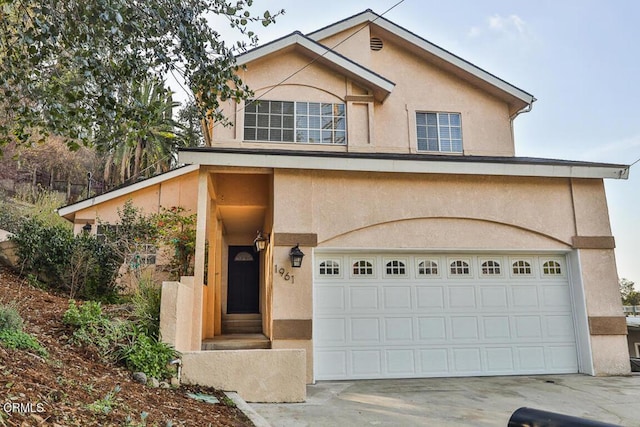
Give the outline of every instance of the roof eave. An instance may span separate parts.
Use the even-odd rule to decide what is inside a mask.
[[[238,167],[254,167],[282,169],[336,170],[347,171],[405,173],[475,175],[546,177],[610,179],[628,179],[628,167],[624,165],[603,164],[597,163],[552,161],[547,159],[523,162],[518,158],[477,158],[449,156],[412,156],[358,155],[347,153],[308,152],[281,150],[277,152],[257,150],[243,150],[207,148],[179,150],[179,162],[204,165]]]
[[[514,98],[513,110],[518,111],[535,101],[535,96],[507,82],[419,36],[404,28],[390,21],[368,9],[366,11],[306,35],[311,39],[317,41],[321,40],[363,23],[368,22],[406,41],[450,65],[462,70],[471,77],[492,85],[508,96]]]
[[[371,88],[375,99],[380,102],[384,101],[394,89],[395,84],[389,80],[337,53],[326,47],[310,39],[298,32],[296,32],[268,44],[248,52],[237,57],[237,66],[245,66],[251,62],[265,57],[288,48],[294,48],[301,49],[303,53],[311,57],[315,61],[338,71],[358,83]]]
[[[157,184],[164,181],[198,170],[199,164],[189,164],[189,165],[140,181],[121,188],[74,203],[57,209],[57,213],[62,217],[73,222],[77,212],[105,202]]]

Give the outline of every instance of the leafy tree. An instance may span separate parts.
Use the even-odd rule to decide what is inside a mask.
[[[64,136],[69,147],[76,148],[81,144],[89,144],[95,136],[117,139],[123,125],[143,114],[146,106],[128,102],[138,82],[164,78],[168,74],[178,74],[197,98],[200,114],[219,121],[226,121],[218,108],[220,99],[245,99],[251,92],[238,76],[234,54],[257,42],[256,34],[249,29],[253,23],[271,24],[280,13],[255,13],[249,10],[254,0],[107,0],[93,1],[71,0],[0,0],[0,95],[0,147],[15,138],[23,144],[35,138],[44,141],[49,133]],[[230,26],[238,31],[242,40],[231,46],[226,44],[218,31],[211,27],[208,19],[214,16],[226,17]]]
[[[174,250],[170,255],[170,262],[169,269],[174,279],[178,279],[182,276],[193,275],[193,258],[195,254],[196,226],[197,218],[197,214],[187,214],[186,208],[174,206],[168,209],[163,207],[161,212],[155,215],[155,219],[161,243]]]
[[[636,306],[640,305],[640,293],[634,289],[634,282],[628,279],[622,278],[619,282],[620,289],[623,305],[630,306]]]

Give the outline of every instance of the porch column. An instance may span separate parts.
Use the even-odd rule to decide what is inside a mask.
[[[197,211],[196,236],[194,262],[193,305],[194,303],[192,332],[191,343],[191,349],[196,351],[201,349],[201,344],[203,336],[203,292],[205,257],[205,244],[206,240],[207,224],[209,216],[209,208],[210,204],[208,190],[209,172],[204,168],[200,168],[198,180]]]

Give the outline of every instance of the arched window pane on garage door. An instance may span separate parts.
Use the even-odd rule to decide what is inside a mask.
[[[438,276],[438,265],[437,261],[431,260],[427,260],[418,262],[418,275],[423,276]]]
[[[405,263],[399,260],[394,260],[386,263],[386,275],[406,275],[406,270]]]
[[[467,276],[470,275],[470,268],[469,263],[463,260],[456,260],[450,263],[450,274],[453,275],[459,275],[457,276],[463,275]]]
[[[514,275],[531,275],[532,273],[531,265],[528,261],[522,260],[518,260],[512,263],[512,270]]]
[[[358,260],[353,265],[353,271],[352,271],[354,276],[373,276],[373,265],[370,261],[364,260]]]
[[[319,274],[323,276],[336,276],[340,275],[340,266],[338,261],[334,260],[329,260],[323,261],[319,264]]]
[[[560,263],[556,261],[551,260],[549,261],[544,262],[543,267],[543,274],[546,275],[562,275],[562,269]]]
[[[500,275],[501,273],[501,267],[499,262],[497,261],[490,260],[482,263],[481,267],[481,271],[483,275]]]

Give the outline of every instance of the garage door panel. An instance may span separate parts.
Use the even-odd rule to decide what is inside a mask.
[[[483,329],[483,336],[484,340],[503,340],[507,341],[511,339],[511,333],[510,320],[508,316],[490,316],[482,318]]]
[[[527,346],[523,347],[518,347],[516,350],[517,359],[516,360],[517,367],[521,370],[528,372],[544,372],[545,368],[545,350],[543,346]]]
[[[352,371],[355,377],[378,378],[383,377],[382,366],[382,350],[372,349],[366,349],[362,350],[351,350],[351,359]]]
[[[567,314],[563,315],[548,315],[544,318],[546,333],[546,338],[562,340],[564,341],[572,339],[574,336],[573,320],[571,314]]]
[[[385,351],[386,371],[389,374],[400,376],[412,376],[416,374],[415,363],[415,351],[412,349],[398,349],[396,350],[389,350]]]
[[[385,330],[385,341],[399,343],[410,343],[414,341],[413,324],[413,317],[397,318],[384,318]]]
[[[319,253],[314,284],[314,338],[316,379],[409,378],[413,377],[555,373],[572,373],[578,370],[571,296],[563,258],[558,256],[426,255],[422,254],[397,256],[366,254],[344,255]],[[321,275],[320,266],[330,274]]]
[[[349,288],[349,297],[350,295],[349,307],[354,311],[367,310],[378,311],[380,308],[378,297],[378,288],[374,286],[358,286]]]
[[[509,347],[498,347],[494,348],[485,348],[485,358],[487,365],[487,372],[495,374],[505,374],[513,372],[514,368],[514,362],[513,349]]]
[[[412,288],[408,286],[385,286],[382,288],[383,294],[383,306],[385,310],[412,310]]]
[[[426,286],[418,285],[416,290],[417,294],[417,303],[416,305],[418,309],[436,309],[443,310],[445,309],[444,296],[444,288],[441,286]]]
[[[484,308],[496,309],[508,307],[507,295],[507,291],[506,286],[484,286],[479,289],[480,295],[480,306]]]
[[[514,339],[536,339],[540,340],[543,338],[541,321],[540,316],[535,315],[531,316],[514,316]]]
[[[480,348],[454,348],[452,353],[453,355],[453,365],[455,372],[462,373],[474,374],[482,372],[481,352]]]
[[[442,317],[418,317],[418,338],[420,341],[435,342],[446,340],[446,319],[443,315]]]
[[[479,338],[478,319],[474,316],[452,316],[450,321],[451,323],[451,338],[456,341],[467,340],[476,340]]]
[[[444,348],[432,348],[424,349],[425,348],[418,350],[419,358],[419,365],[418,374],[427,375],[442,375],[450,373],[449,362],[448,349]]]
[[[316,345],[322,346],[323,345],[344,345],[347,341],[347,324],[345,318],[317,318],[314,324]]]
[[[575,350],[574,346],[562,345],[560,346],[547,346],[548,364],[551,368],[559,372],[565,372],[568,370],[578,370],[577,361],[575,355]]]
[[[350,333],[351,341],[355,343],[371,343],[380,344],[381,340],[380,327],[380,320],[377,318],[353,318],[350,322]]]
[[[348,375],[347,364],[347,350],[341,350],[323,351],[325,350],[315,352],[316,364],[316,375],[319,377],[329,379],[337,379],[344,378]]]
[[[456,309],[472,309],[477,308],[477,304],[476,297],[475,288],[471,286],[454,286],[449,288],[448,287],[449,304],[449,308]]]
[[[315,298],[316,313],[344,312],[346,306],[345,294],[346,295],[344,284],[340,286],[328,286],[317,289]]]
[[[566,310],[566,307],[571,304],[571,299],[568,287],[560,285],[553,286],[542,286],[542,303],[546,310],[550,310],[557,309]]]
[[[538,287],[535,285],[528,285],[520,284],[516,282],[511,289],[512,294],[513,308],[522,310],[529,309],[539,309]]]

